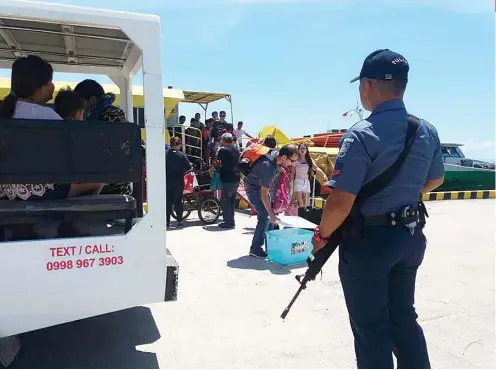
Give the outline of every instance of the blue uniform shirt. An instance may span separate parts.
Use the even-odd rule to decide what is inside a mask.
[[[408,115],[402,100],[391,100],[381,104],[367,119],[359,122],[346,132],[340,142],[340,151],[337,157],[333,174],[328,186],[357,195],[361,187],[376,177],[392,165],[404,148],[407,128],[407,121]],[[411,150],[401,168],[395,177],[387,187],[361,205],[361,213],[365,216],[383,214],[400,208],[407,205],[415,206],[418,202],[421,191],[426,181],[444,176],[444,165],[441,154],[440,142],[436,129],[426,121],[421,120],[421,127],[415,138]]]

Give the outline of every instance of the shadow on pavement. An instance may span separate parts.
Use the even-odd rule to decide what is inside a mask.
[[[240,208],[238,208],[234,211],[237,213],[243,214],[245,215],[252,216],[251,211],[251,209],[250,208],[244,209]]]
[[[204,226],[203,229],[210,232],[223,232],[237,230],[235,229],[227,229],[221,228],[217,225],[211,225],[207,226]]]
[[[27,333],[21,335],[21,350],[11,368],[61,369],[66,368],[82,369],[87,368],[132,368],[159,369],[158,361],[155,354],[136,350],[135,346],[147,344],[157,341],[160,336],[150,309],[145,307],[136,307],[126,310],[64,324]]]
[[[255,228],[251,227],[245,227],[244,229],[244,233],[243,231],[242,234],[247,235],[253,235],[255,231]]]
[[[296,265],[286,266],[280,265],[276,263],[265,260],[259,259],[249,256],[243,256],[236,259],[227,262],[227,266],[231,268],[237,269],[250,270],[265,271],[267,270],[276,275],[286,275],[291,273],[292,269],[296,269],[301,268],[306,266],[306,263]]]
[[[171,227],[166,229],[168,230],[166,231],[178,231],[186,229],[192,227],[200,226],[204,226],[204,223],[198,219],[197,219],[189,221],[188,220],[184,220],[183,222],[183,226],[182,227],[178,227],[176,221],[172,221],[171,223]]]

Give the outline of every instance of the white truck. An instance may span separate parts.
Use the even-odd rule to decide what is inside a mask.
[[[134,184],[135,196],[117,195],[86,196],[52,201],[0,201],[0,290],[2,297],[0,308],[0,360],[5,367],[14,359],[19,348],[18,334],[141,305],[176,299],[178,266],[166,248],[165,209],[165,123],[162,90],[161,38],[160,19],[156,16],[27,1],[0,0],[0,68],[10,69],[16,58],[29,54],[38,55],[50,62],[56,72],[107,75],[120,89],[120,106],[132,121],[132,79],[140,69],[143,77],[145,114],[148,211],[143,216],[142,193],[142,156],[139,127],[133,123],[85,122],[0,119],[0,184],[23,183],[130,182]],[[89,228],[84,237],[54,235],[42,238],[43,228],[55,225],[77,225],[86,223],[106,226]],[[42,230],[39,234],[18,238],[9,238],[11,225],[29,225]]]

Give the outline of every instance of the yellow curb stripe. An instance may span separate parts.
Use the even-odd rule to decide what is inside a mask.
[[[475,199],[492,199],[496,198],[496,190],[479,190],[477,191],[463,191],[441,192],[437,192],[424,194],[422,198],[424,201],[445,200],[452,200]],[[318,208],[322,208],[324,203],[323,198],[315,198],[315,206]],[[249,207],[247,203],[242,199],[241,199],[239,204],[239,208],[245,209]],[[147,203],[143,203],[144,212],[148,212],[148,208]]]
[[[422,198],[425,201],[455,200],[472,199],[492,199],[496,198],[496,190],[479,190],[475,191],[462,191],[440,192],[435,192],[424,194]],[[315,206],[322,209],[324,202],[323,198],[316,197],[315,202]],[[241,199],[240,201],[239,208],[249,208],[248,204]]]
[[[462,191],[440,192],[436,192],[424,194],[422,198],[424,201],[445,200],[450,200],[473,199],[492,199],[496,198],[496,190],[476,190],[474,191]]]

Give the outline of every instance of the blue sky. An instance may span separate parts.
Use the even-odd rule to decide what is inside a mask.
[[[277,125],[290,137],[325,131],[327,127],[344,128],[354,123],[356,117],[344,118],[341,113],[354,107],[359,97],[357,84],[350,84],[349,80],[358,75],[364,58],[376,48],[388,48],[403,54],[411,64],[410,80],[405,99],[409,111],[428,120],[437,127],[442,141],[465,143],[465,154],[474,158],[493,159],[495,150],[495,57],[494,2],[490,0],[133,0],[85,0],[59,0],[54,2],[159,14],[162,20],[163,43],[163,84],[185,89],[232,93],[235,121],[244,120],[247,131],[256,134],[264,125]],[[197,106],[182,104],[179,111],[188,116],[201,111]],[[56,80],[78,80],[74,75],[57,75]],[[215,110],[228,109],[225,102],[212,105]],[[137,78],[133,84],[142,85]]]

